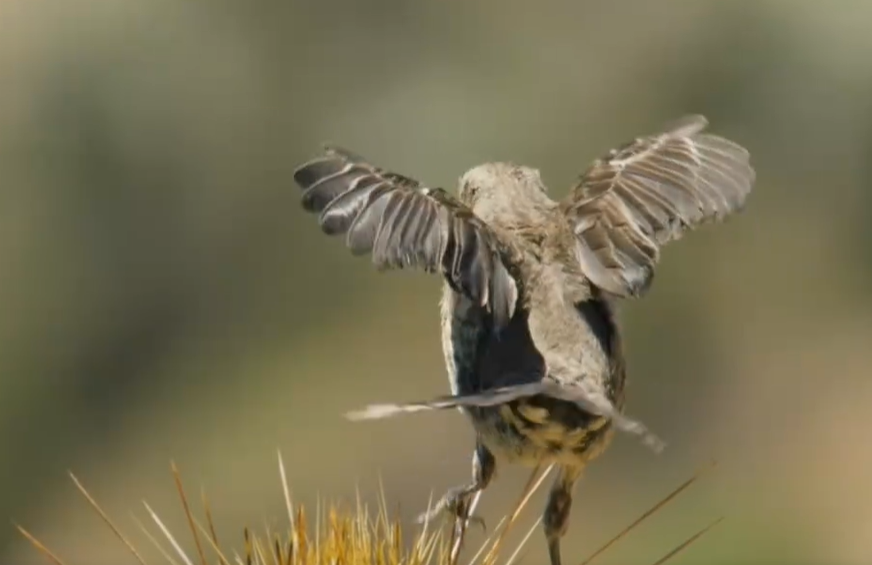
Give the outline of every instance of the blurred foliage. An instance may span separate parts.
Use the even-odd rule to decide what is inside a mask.
[[[353,425],[340,414],[368,402],[416,398],[446,391],[438,331],[438,279],[410,272],[381,275],[318,230],[301,209],[291,172],[327,139],[353,149],[379,164],[451,189],[461,172],[484,160],[510,160],[536,166],[559,195],[597,154],[687,113],[704,113],[715,131],[749,147],[759,178],[745,213],[724,225],[698,232],[667,249],[650,296],[623,309],[630,366],[629,410],[671,442],[660,459],[620,440],[581,483],[567,547],[582,554],[643,509],[652,495],[712,455],[723,463],[717,486],[648,528],[650,544],[666,532],[691,530],[721,510],[729,516],[722,528],[677,562],[790,562],[867,563],[872,552],[872,455],[864,432],[869,426],[872,261],[870,135],[872,4],[856,1],[768,0],[636,2],[481,0],[467,3],[333,0],[313,1],[15,0],[0,4],[0,231],[0,450],[0,509],[74,562],[118,563],[125,549],[105,546],[101,524],[82,519],[83,508],[64,480],[68,467],[99,490],[109,510],[123,513],[133,491],[159,505],[172,503],[163,485],[166,462],[173,457],[221,497],[219,528],[282,513],[282,500],[265,481],[275,448],[302,455],[289,463],[289,481],[303,503],[313,503],[319,490],[338,497],[373,491],[380,473],[407,521],[426,505],[428,495],[467,479],[473,435],[456,413]],[[486,517],[506,510],[526,471],[504,466],[481,506]],[[37,559],[13,528],[0,531],[2,562],[26,564]],[[632,554],[651,555],[643,538]]]
[[[278,523],[266,522],[261,530],[242,525],[242,547],[219,541],[209,498],[203,489],[198,505],[185,489],[179,468],[172,462],[171,467],[181,508],[188,522],[188,532],[174,531],[167,528],[164,520],[143,500],[145,521],[130,513],[138,529],[162,562],[176,565],[176,558],[187,564],[197,562],[206,565],[213,557],[221,565],[230,565],[232,558],[237,564],[272,565],[342,564],[347,565],[447,565],[459,562],[460,551],[468,546],[454,528],[444,528],[443,518],[453,519],[446,515],[409,528],[394,518],[388,508],[384,491],[379,491],[378,507],[374,511],[362,503],[358,491],[354,507],[319,501],[313,513],[292,500],[282,456],[278,453],[279,474],[287,514]],[[553,477],[554,464],[543,468],[537,467],[530,475],[524,489],[509,512],[489,531],[480,516],[474,521],[486,530],[487,535],[467,563],[486,565],[509,564],[522,560],[529,551],[527,546],[532,534],[540,528],[541,514],[513,548],[509,544],[521,525],[532,495]],[[713,467],[708,464],[585,558],[584,564],[589,564],[621,542],[646,520],[654,516]],[[73,483],[119,544],[123,545],[137,564],[146,565],[142,548],[137,546],[75,475],[70,473]],[[673,546],[655,564],[665,565],[690,547],[724,520],[721,516]],[[16,530],[52,565],[66,565],[64,560],[26,529],[16,524]]]

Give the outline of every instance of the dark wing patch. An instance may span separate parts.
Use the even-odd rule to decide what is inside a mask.
[[[704,116],[686,116],[663,134],[638,138],[598,159],[581,176],[562,206],[577,236],[577,255],[583,271],[593,284],[614,295],[625,297],[643,295],[651,283],[661,247],[704,223],[718,222],[743,207],[755,181],[755,172],[750,163],[749,152],[743,147],[725,138],[702,132],[708,124]]]
[[[329,235],[345,234],[347,245],[354,255],[372,254],[373,263],[380,269],[416,267],[429,272],[440,271],[452,288],[492,312],[497,326],[502,327],[513,316],[518,289],[502,260],[500,243],[490,229],[468,208],[442,189],[424,187],[414,179],[375,167],[359,156],[338,147],[327,147],[324,155],[301,166],[294,172],[294,180],[303,190],[302,204],[307,211],[319,214],[319,225]]]

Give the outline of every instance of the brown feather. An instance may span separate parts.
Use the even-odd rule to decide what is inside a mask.
[[[703,116],[686,116],[663,134],[638,138],[596,160],[580,178],[567,198],[561,205],[577,236],[577,257],[584,273],[593,284],[614,295],[625,297],[643,295],[651,283],[661,247],[704,223],[722,220],[743,207],[755,181],[755,172],[751,165],[748,151],[740,145],[716,135],[703,133],[708,121]]]
[[[303,190],[302,204],[307,211],[319,214],[319,225],[329,235],[345,234],[346,244],[354,255],[371,254],[374,265],[380,269],[417,267],[429,272],[440,271],[452,288],[492,312],[497,327],[503,327],[513,315],[517,298],[517,286],[502,261],[502,242],[469,208],[440,188],[426,188],[415,179],[375,167],[359,156],[339,147],[327,147],[324,155],[300,166],[294,173],[294,179]]]

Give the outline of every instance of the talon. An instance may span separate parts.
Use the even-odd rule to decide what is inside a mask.
[[[482,529],[483,533],[487,533],[487,527],[485,521],[481,516],[477,515],[471,515],[466,518],[470,523],[474,523],[479,525]]]
[[[455,519],[458,517],[457,506],[456,502],[449,500],[442,499],[431,509],[420,514],[416,519],[416,524],[422,524],[426,522],[431,522],[442,516],[447,519]]]
[[[416,519],[416,524],[422,524],[426,522],[431,522],[441,516],[446,519],[457,519],[462,517],[459,506],[458,501],[454,500],[448,500],[442,499],[433,508],[420,514]]]
[[[480,525],[484,531],[487,531],[486,525],[484,519],[477,515],[467,515],[468,510],[467,505],[469,494],[450,492],[437,502],[433,508],[420,514],[416,519],[416,524],[421,524],[432,521],[442,515],[453,520],[457,526],[465,529],[464,522],[474,522]]]
[[[456,522],[458,528],[465,531],[468,523],[474,523],[479,524],[485,533],[487,529],[484,519],[479,515],[469,513],[470,509],[468,505],[470,500],[468,495],[460,500],[458,502],[454,513]]]

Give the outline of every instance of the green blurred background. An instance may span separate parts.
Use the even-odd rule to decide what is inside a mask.
[[[705,113],[716,131],[749,147],[759,178],[745,213],[724,225],[700,231],[667,249],[651,294],[623,308],[631,378],[628,409],[670,441],[660,458],[622,436],[579,485],[566,552],[573,563],[715,456],[720,470],[603,558],[601,563],[647,563],[722,512],[728,521],[674,563],[869,563],[872,558],[872,379],[868,378],[872,351],[872,167],[872,3],[846,0],[599,2],[271,0],[10,0],[0,3],[0,493],[0,517],[22,523],[72,563],[113,564],[132,560],[76,492],[65,471],[72,469],[135,540],[143,541],[129,515],[144,497],[173,528],[186,528],[168,468],[175,458],[192,493],[202,484],[211,494],[221,539],[241,541],[241,524],[278,523],[283,512],[275,449],[283,451],[295,499],[352,501],[357,485],[372,503],[383,479],[389,503],[410,521],[434,494],[468,479],[473,436],[466,420],[451,411],[353,425],[341,414],[370,402],[419,398],[447,391],[438,328],[439,279],[418,273],[381,274],[318,231],[315,219],[304,214],[290,174],[327,139],[353,149],[381,165],[451,189],[462,171],[485,160],[510,160],[537,166],[554,193],[561,194],[596,155],[687,113]],[[528,471],[504,465],[480,507],[492,526],[517,497]],[[18,565],[43,562],[11,527],[0,528],[0,562]],[[544,562],[544,541],[536,534],[525,563]]]

